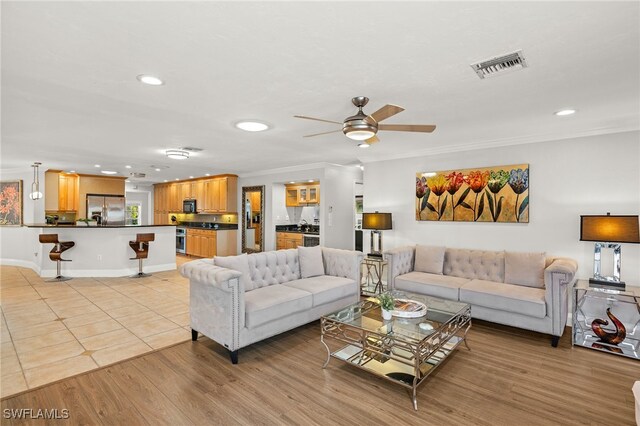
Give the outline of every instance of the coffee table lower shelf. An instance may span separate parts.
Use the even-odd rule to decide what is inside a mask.
[[[417,410],[416,392],[418,387],[459,345],[465,341],[464,337],[454,335],[436,351],[417,366],[413,355],[409,352],[395,348],[387,353],[377,351],[374,347],[363,348],[356,345],[349,344],[330,354],[330,357],[343,361],[411,390],[414,409]]]

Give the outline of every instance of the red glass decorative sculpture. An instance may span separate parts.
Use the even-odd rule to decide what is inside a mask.
[[[602,342],[615,345],[621,343],[626,337],[626,329],[623,323],[611,313],[611,309],[607,307],[606,313],[609,318],[615,327],[616,331],[614,332],[608,332],[601,326],[605,326],[609,325],[609,321],[601,319],[594,319],[591,324],[592,329]]]

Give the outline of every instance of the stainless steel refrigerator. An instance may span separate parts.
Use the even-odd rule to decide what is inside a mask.
[[[99,225],[125,225],[125,196],[119,196],[88,194],[87,197],[87,218],[97,220]]]

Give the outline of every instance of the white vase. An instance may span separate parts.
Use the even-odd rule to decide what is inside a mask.
[[[382,316],[384,320],[391,320],[392,318],[392,313],[390,310],[386,310],[381,308],[382,312]]]

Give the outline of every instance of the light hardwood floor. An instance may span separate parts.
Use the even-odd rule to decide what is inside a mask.
[[[327,354],[319,342],[319,323],[315,322],[240,350],[240,364],[231,366],[226,350],[208,339],[183,343],[34,390],[2,401],[1,408],[65,408],[70,410],[70,419],[55,424],[170,424],[174,425],[239,424],[326,424],[517,425],[633,425],[634,419],[631,386],[640,376],[640,364],[636,361],[581,348],[571,348],[569,328],[557,348],[550,347],[548,336],[476,321],[469,334],[470,352],[462,347],[420,387],[418,395],[419,412],[413,411],[408,393],[404,389],[332,359],[327,369],[320,368]],[[29,424],[24,422],[4,420],[2,424]]]

